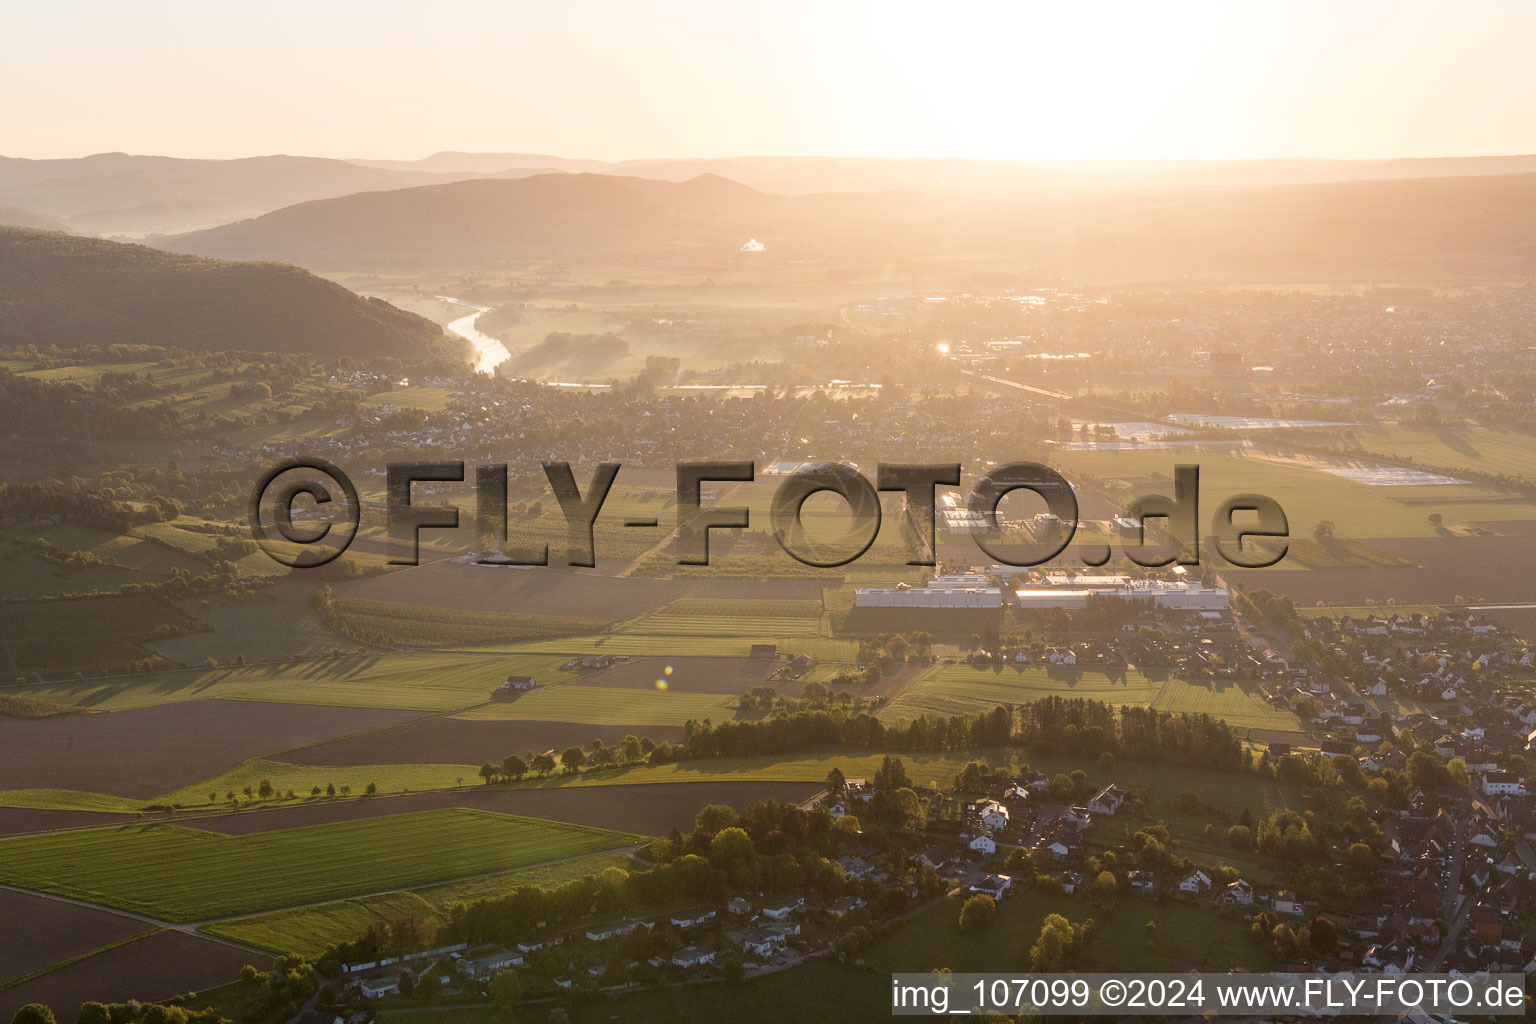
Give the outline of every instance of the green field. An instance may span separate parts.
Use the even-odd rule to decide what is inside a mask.
[[[431,905],[412,892],[403,891],[280,911],[203,926],[200,931],[278,953],[318,958],[330,944],[358,939],[371,925],[413,918],[421,922],[429,933],[444,921]]]
[[[1167,681],[1151,705],[1155,709],[1172,713],[1202,713],[1224,720],[1235,729],[1300,730],[1304,727],[1294,713],[1274,707],[1264,700],[1256,685],[1250,682],[1224,680],[1192,681],[1175,677]]]
[[[34,671],[46,676],[85,671],[119,671],[150,654],[141,644],[159,631],[175,632],[206,628],[168,603],[146,595],[91,597],[71,600],[0,604],[0,636],[5,637],[9,663],[24,671]],[[81,643],[81,623],[89,623],[90,643]],[[48,700],[47,694],[28,693]]]
[[[257,758],[242,763],[216,776],[165,795],[153,802],[195,806],[206,805],[209,791],[222,795],[231,791],[241,794],[246,786],[257,788],[263,780],[270,781],[277,792],[293,790],[307,801],[313,786],[349,786],[353,795],[362,795],[369,783],[375,784],[379,794],[386,794],[450,788],[478,782],[478,765],[436,764],[400,764],[316,767]]]
[[[60,894],[175,921],[193,921],[419,886],[625,846],[641,841],[641,837],[614,831],[458,808],[449,808],[232,837],[161,823],[21,836],[0,840],[0,880],[25,888]]]
[[[54,682],[17,691],[27,696],[99,710],[117,710],[196,699],[220,698],[448,712],[483,702],[508,674],[531,674],[544,683],[570,677],[556,668],[565,659],[552,655],[507,654],[501,657],[453,653],[394,653],[227,668],[172,670],[142,675]]]
[[[372,924],[412,917],[430,925],[441,924],[452,905],[499,897],[523,886],[554,888],[573,880],[597,874],[609,867],[632,868],[635,862],[623,854],[598,854],[436,886],[280,911],[203,926],[202,931],[273,951],[316,957],[331,943],[356,939]]]
[[[606,624],[600,620],[561,616],[509,615],[487,612],[468,612],[455,609],[358,598],[336,598],[332,605],[342,629],[349,634],[372,642],[416,646],[456,646],[550,638],[555,636],[586,634],[601,631]]]
[[[945,715],[981,712],[999,704],[1029,702],[1048,696],[1085,698],[1116,705],[1143,705],[1170,712],[1203,713],[1226,719],[1234,728],[1299,729],[1296,715],[1269,706],[1252,683],[1225,681],[1193,682],[1175,678],[1152,678],[1136,670],[1105,670],[1065,668],[1024,668],[978,669],[966,665],[938,666],[907,689],[879,713],[882,718],[894,721],[927,713]]]
[[[1209,451],[1140,449],[1126,450],[1058,451],[1050,459],[1069,480],[1085,474],[1126,484],[1137,494],[1170,492],[1173,467],[1181,462],[1200,465],[1200,507],[1203,518],[1229,496],[1253,492],[1274,497],[1286,512],[1292,537],[1310,538],[1319,521],[1333,520],[1338,538],[1408,538],[1437,536],[1427,517],[1432,512],[1454,515],[1454,505],[1478,494],[1477,488],[1458,486],[1370,486],[1299,464],[1286,464]]]
[[[1536,480],[1536,435],[1523,431],[1481,427],[1413,427],[1397,423],[1353,430],[1353,439],[1361,449],[1390,458],[1405,460],[1411,459],[1423,466],[1517,476]]]
[[[134,813],[143,806],[143,802],[123,797],[70,790],[68,789],[22,789],[0,790],[0,807],[72,810],[123,813]]]
[[[750,637],[738,635],[714,636],[660,636],[617,633],[478,648],[482,650],[513,651],[518,653],[597,654],[603,653],[636,657],[749,657],[753,643],[777,642],[780,653],[805,653],[821,661],[852,662],[857,657],[858,641],[815,636],[775,637]]]
[[[721,720],[733,718],[736,699],[733,695],[563,684],[559,686],[544,687],[511,701],[493,702],[465,713],[459,717],[475,719],[560,721],[588,723],[598,725],[680,725],[691,719],[711,718]]]

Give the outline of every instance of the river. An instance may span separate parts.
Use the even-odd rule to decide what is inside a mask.
[[[469,341],[475,348],[477,355],[475,371],[494,375],[495,368],[510,357],[510,352],[501,341],[479,330],[476,326],[477,319],[491,308],[478,306],[449,296],[436,296],[444,301],[470,309],[472,312],[447,324],[447,330]]]

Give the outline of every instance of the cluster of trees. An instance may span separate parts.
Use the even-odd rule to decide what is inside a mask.
[[[6,369],[0,369],[0,434],[80,440],[111,439],[163,439],[173,436],[178,423],[178,415],[167,406],[131,407],[119,405],[110,397],[76,383],[48,381],[19,376]]]
[[[889,725],[868,714],[848,714],[836,709],[804,711],[757,721],[688,721],[680,752],[673,745],[658,745],[651,760],[689,756],[734,756],[783,753],[833,746],[896,751],[940,751],[992,746],[1032,746],[1046,753],[1061,753],[1092,759],[1107,753],[1126,760],[1185,764],[1224,770],[1241,770],[1250,763],[1238,737],[1227,724],[1208,715],[1173,714],[1142,707],[1114,706],[1098,701],[1050,696],[1022,705],[1001,706],[977,715],[928,716]]]
[[[925,631],[917,631],[909,634],[896,633],[861,637],[859,644],[858,661],[866,665],[882,662],[901,664],[908,660],[927,661],[932,657],[932,635]]]
[[[98,1001],[87,1001],[80,1006],[75,1024],[230,1024],[229,1020],[210,1007],[193,1010],[174,1004],[102,1003]],[[52,1009],[44,1004],[32,1003],[21,1006],[12,1016],[10,1024],[59,1024]]]
[[[68,521],[114,533],[121,533],[141,523],[161,521],[179,514],[180,510],[170,499],[138,506],[118,500],[100,488],[52,481],[31,482],[14,480],[0,483],[0,518],[55,516]]]
[[[1278,962],[1294,962],[1298,956],[1333,955],[1339,947],[1339,929],[1331,919],[1319,914],[1304,925],[1297,926],[1281,921],[1272,912],[1265,910],[1255,915],[1249,931],[1256,942],[1268,948]]]
[[[598,875],[577,879],[553,889],[524,886],[507,895],[452,907],[442,930],[431,941],[492,941],[510,945],[538,929],[595,917],[625,915],[690,900],[723,901],[732,891],[759,894],[801,894],[830,900],[857,891],[857,886],[831,858],[840,831],[826,812],[807,812],[794,805],[771,800],[748,805],[739,814],[729,807],[717,804],[700,810],[691,834],[675,832],[651,844],[656,866],[644,869],[607,868]],[[358,941],[333,947],[326,958],[340,962],[389,954],[400,948],[401,936],[385,925],[376,925]],[[906,899],[903,893],[892,890],[884,899]]]

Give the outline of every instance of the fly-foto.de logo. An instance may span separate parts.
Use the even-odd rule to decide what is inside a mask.
[[[1073,544],[1079,525],[1079,503],[1072,485],[1054,469],[1036,463],[1016,462],[997,467],[973,483],[963,501],[947,493],[941,508],[939,489],[961,485],[961,464],[879,464],[872,480],[853,465],[812,462],[783,477],[774,490],[768,512],[770,533],[786,555],[807,566],[829,568],[850,564],[870,550],[890,516],[882,510],[881,492],[894,493],[910,566],[935,566],[939,523],[958,527],[984,555],[1005,566],[1034,566],[1053,561],[1070,549],[1085,566],[1101,566],[1113,557],[1110,543]],[[252,491],[248,511],[253,537],[272,558],[295,569],[322,566],[342,554],[357,536],[364,504],[348,475],[320,458],[289,458],[266,470]],[[1173,473],[1173,493],[1141,496],[1115,520],[1114,538],[1126,558],[1142,567],[1200,564],[1200,467],[1178,464]],[[758,479],[754,462],[712,461],[677,464],[675,520],[665,526],[658,517],[622,519],[626,529],[672,529],[677,565],[708,566],[712,531],[751,529],[751,508],[710,499],[705,485],[750,483]],[[422,531],[458,529],[461,517],[459,508],[413,504],[413,485],[467,483],[464,462],[391,462],[384,473],[385,502],[372,502],[385,516],[394,565],[418,565]],[[1264,569],[1285,556],[1290,525],[1279,503],[1264,495],[1242,494],[1226,498],[1211,515],[1203,546],[1233,566]],[[545,462],[541,467],[567,528],[564,564],[588,568],[597,565],[596,525],[621,467],[620,463],[599,463],[583,487],[568,462]],[[552,563],[548,542],[522,550],[509,543],[508,465],[478,465],[473,472],[474,525],[490,549],[475,560],[485,565],[546,566]],[[832,539],[813,535],[803,522],[806,502],[818,494],[836,494],[846,505],[844,533]],[[1017,491],[1032,492],[1048,507],[1028,524],[1009,520],[999,511],[1004,498]]]

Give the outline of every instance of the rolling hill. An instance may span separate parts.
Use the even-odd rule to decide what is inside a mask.
[[[280,155],[227,160],[187,159],[107,152],[77,159],[28,159],[0,157],[0,203],[65,220],[76,231],[134,236],[187,230],[223,223],[312,199],[338,196],[371,189],[392,189],[468,176],[361,166],[341,160]]]
[[[279,259],[314,268],[486,265],[529,258],[568,258],[604,254],[652,257],[678,250],[734,251],[751,235],[753,224],[782,220],[800,201],[766,194],[710,174],[682,183],[604,175],[555,173],[511,179],[479,179],[304,203],[239,223],[158,240],[168,250],[231,258]]]
[[[765,240],[774,259],[881,261],[903,256],[979,259],[1088,281],[1203,280],[1442,280],[1468,277],[1518,278],[1536,271],[1536,174],[1371,180],[1235,189],[1162,189],[980,200],[910,192],[775,196],[709,173],[683,182],[585,174],[547,174],[515,179],[482,179],[309,202],[231,225],[164,239],[166,249],[227,258],[278,259],[320,269],[488,268],[529,259],[730,260],[747,236]]]
[[[68,225],[50,216],[8,206],[0,205],[0,227],[14,227],[45,231],[72,233]]]
[[[462,342],[448,338],[436,324],[376,299],[366,299],[296,267],[273,264],[232,263],[173,254],[138,245],[13,228],[0,228],[0,344],[75,347],[123,343],[178,347],[194,351],[231,350],[309,353],[365,359],[384,355],[412,362],[468,357]]]

